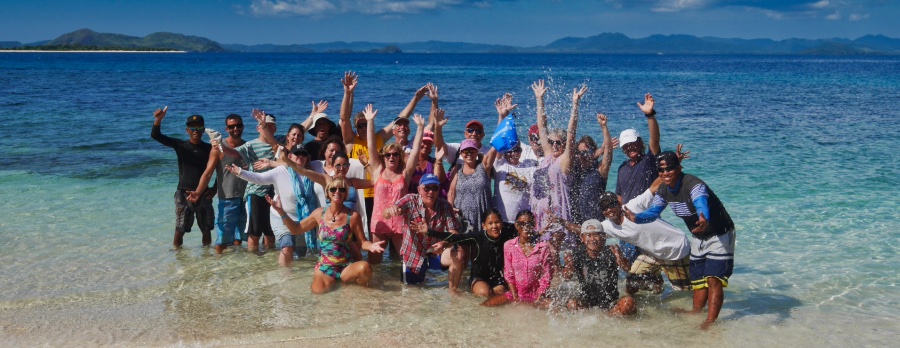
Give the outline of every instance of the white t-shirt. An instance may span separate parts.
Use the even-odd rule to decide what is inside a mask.
[[[644,224],[637,224],[624,217],[622,225],[618,225],[607,219],[601,222],[605,233],[635,245],[657,259],[671,261],[679,260],[689,255],[690,251],[689,241],[684,232],[660,218],[652,222]],[[624,205],[634,213],[642,212],[650,207],[654,194],[648,190]]]
[[[532,160],[536,162],[540,162],[541,158],[537,156],[533,149],[530,145],[520,142],[520,147],[522,148],[522,152],[520,156],[520,162],[524,162],[527,161]]]
[[[531,160],[527,161],[520,161],[518,165],[513,165],[508,162],[502,156],[495,162],[494,169],[494,190],[493,205],[500,211],[501,215],[502,221],[513,223],[519,211],[531,208],[529,203],[533,174],[537,167],[537,163]]]
[[[263,185],[273,185],[276,194],[279,199],[285,214],[295,221],[299,221],[297,206],[298,198],[294,191],[293,176],[286,166],[280,166],[273,169],[259,173],[242,170],[238,176],[239,177],[252,183]],[[270,223],[277,240],[290,233],[275,209],[270,207]]]

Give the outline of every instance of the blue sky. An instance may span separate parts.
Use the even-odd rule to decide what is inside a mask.
[[[142,36],[155,32],[165,31],[206,37],[221,43],[259,44],[263,43],[296,44],[343,41],[403,42],[429,40],[455,41],[522,46],[544,45],[563,37],[586,37],[605,32],[619,32],[635,39],[655,34],[683,34],[732,38],[855,38],[868,34],[881,34],[900,39],[900,0],[517,0],[201,0],[195,1],[173,0],[142,1],[134,0],[19,0],[0,0],[0,41],[20,41],[26,43],[53,38],[84,27],[100,32]]]

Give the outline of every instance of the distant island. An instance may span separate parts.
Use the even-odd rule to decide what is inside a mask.
[[[0,50],[33,51],[153,51],[222,52],[289,53],[371,53],[388,54],[411,53],[533,53],[602,54],[729,54],[776,55],[900,55],[900,40],[880,35],[867,35],[853,40],[842,38],[820,39],[787,39],[783,40],[700,37],[688,35],[654,35],[644,38],[630,38],[620,33],[604,33],[589,37],[568,37],[559,39],[543,46],[523,47],[457,42],[435,41],[407,42],[337,42],[284,45],[264,44],[260,45],[222,44],[206,38],[166,32],[154,33],[141,38],[119,34],[97,33],[87,28],[60,36],[56,39],[26,44],[15,41],[0,41]]]

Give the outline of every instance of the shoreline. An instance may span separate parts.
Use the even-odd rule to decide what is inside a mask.
[[[50,50],[0,50],[0,53],[187,53],[187,51],[140,51],[118,50],[62,50],[58,51]]]

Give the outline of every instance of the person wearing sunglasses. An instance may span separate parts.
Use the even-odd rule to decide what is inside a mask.
[[[279,165],[270,170],[263,172],[251,172],[234,165],[228,166],[227,170],[243,180],[260,185],[272,185],[275,193],[275,199],[266,195],[266,200],[270,207],[270,225],[277,241],[277,247],[281,252],[278,258],[279,264],[287,268],[291,268],[295,247],[306,247],[304,239],[295,239],[287,226],[284,222],[283,215],[287,216],[295,222],[305,218],[319,205],[313,189],[313,182],[307,177],[295,170],[295,168],[303,168],[310,162],[310,156],[301,145],[295,145],[293,149],[282,153],[282,160],[291,164],[286,166]],[[271,205],[273,199],[281,204],[282,209],[277,209]]]
[[[708,305],[707,319],[701,326],[704,330],[716,322],[724,299],[724,290],[733,271],[734,263],[735,227],[733,222],[721,201],[709,186],[703,181],[695,176],[683,173],[678,155],[670,150],[659,154],[657,158],[657,170],[664,185],[660,185],[655,194],[650,208],[638,214],[625,209],[625,217],[641,225],[657,220],[660,214],[668,205],[672,205],[674,214],[682,218],[693,236],[691,240],[690,275],[692,287],[694,291],[692,313],[699,313]]]
[[[448,283],[451,292],[458,292],[458,287],[464,265],[467,258],[460,252],[461,248],[444,248],[444,243],[439,239],[415,232],[411,227],[426,223],[429,230],[458,234],[461,228],[457,215],[449,202],[439,197],[440,193],[440,180],[432,174],[425,174],[420,180],[417,194],[408,194],[383,209],[384,218],[399,217],[405,222],[401,225],[403,242],[399,252],[402,257],[402,268],[401,280],[404,284],[413,285],[424,283],[427,269],[449,269]]]
[[[619,167],[617,171],[617,179],[615,191],[621,198],[623,202],[627,202],[638,196],[647,189],[657,177],[656,164],[656,157],[660,152],[660,135],[659,126],[656,116],[655,101],[652,95],[648,93],[644,97],[644,103],[637,102],[637,105],[646,118],[649,132],[649,141],[646,146],[638,131],[634,129],[627,129],[622,131],[618,139],[619,144],[626,158]],[[633,262],[641,252],[632,244],[620,241],[620,249],[629,261]]]
[[[435,119],[435,122],[442,122],[441,128],[435,125],[435,147],[439,149],[446,146],[447,155],[445,158],[451,166],[451,170],[455,167],[462,164],[463,160],[461,156],[460,149],[462,143],[445,143],[443,135],[443,125],[446,124],[446,119],[441,120]],[[469,140],[475,144],[475,148],[481,155],[485,155],[491,148],[483,146],[482,141],[485,136],[484,126],[479,120],[470,120],[466,125],[464,131],[464,140]]]
[[[384,146],[380,153],[369,151],[369,173],[374,186],[375,195],[373,209],[373,216],[370,227],[372,241],[387,241],[394,246],[395,250],[400,248],[403,241],[403,233],[405,222],[402,217],[386,217],[382,211],[407,194],[412,175],[418,163],[419,156],[411,156],[407,159],[401,143],[392,143]],[[374,124],[377,112],[370,103],[363,111],[368,125],[367,131],[368,133],[367,140],[369,148],[375,148],[375,137]],[[412,153],[416,154],[420,151],[425,127],[425,121],[421,115],[415,114],[413,120],[417,126],[417,130],[414,140]],[[371,264],[380,264],[384,256],[382,252],[368,253],[368,259]]]
[[[544,96],[547,90],[542,79],[532,84],[537,102],[537,123],[542,146],[545,156],[539,164],[535,174],[531,202],[532,209],[535,213],[539,230],[544,230],[550,224],[552,215],[566,221],[570,221],[571,205],[569,195],[570,177],[575,150],[575,145],[580,101],[588,89],[585,85],[573,90],[572,99],[572,108],[567,130],[548,130],[547,117],[544,105]],[[572,233],[566,233],[566,246],[570,247],[578,242]]]
[[[550,300],[545,295],[550,287],[552,278],[556,270],[554,255],[547,241],[539,241],[539,237],[535,229],[535,221],[534,214],[529,210],[523,210],[517,213],[514,225],[518,236],[504,243],[503,252],[503,274],[508,286],[508,290],[505,294],[493,296],[482,304],[486,306],[495,306],[511,302],[517,302],[534,304],[540,307],[546,306]]]
[[[600,147],[600,152],[594,139],[587,135],[583,136],[578,141],[570,177],[571,183],[569,194],[572,205],[571,217],[572,221],[579,224],[591,219],[603,220],[603,212],[599,210],[596,201],[597,194],[606,191],[608,174],[610,169],[612,156],[612,139],[607,124],[607,118],[604,114],[597,112],[597,120],[603,133],[603,142]],[[598,154],[602,156],[601,160],[597,161]]]
[[[195,203],[188,201],[189,192],[196,190],[208,163],[210,154],[212,148],[210,144],[203,142],[201,137],[205,130],[203,117],[199,115],[192,115],[187,118],[185,130],[189,137],[187,141],[170,137],[161,133],[161,122],[165,118],[168,108],[167,106],[162,109],[154,110],[154,121],[151,131],[151,138],[163,145],[172,148],[175,152],[178,160],[179,174],[179,180],[174,197],[176,209],[175,231],[173,241],[173,247],[180,248],[183,244],[184,234],[190,232],[196,218],[202,234],[202,243],[205,247],[211,244],[211,231],[214,226],[214,214],[211,201],[211,197],[203,196]]]
[[[292,234],[301,234],[318,228],[318,240],[321,246],[318,260],[313,272],[313,279],[310,289],[313,294],[323,294],[329,292],[337,281],[350,284],[354,283],[365,287],[369,285],[373,272],[371,265],[365,261],[351,262],[350,247],[354,239],[360,241],[363,249],[371,253],[383,252],[383,241],[373,243],[366,239],[363,229],[363,224],[359,212],[349,209],[343,204],[348,195],[349,183],[344,178],[336,178],[328,182],[326,189],[331,204],[324,207],[320,207],[315,210],[307,217],[298,222],[284,210],[278,201],[273,201],[272,205],[281,217],[285,224]]]

